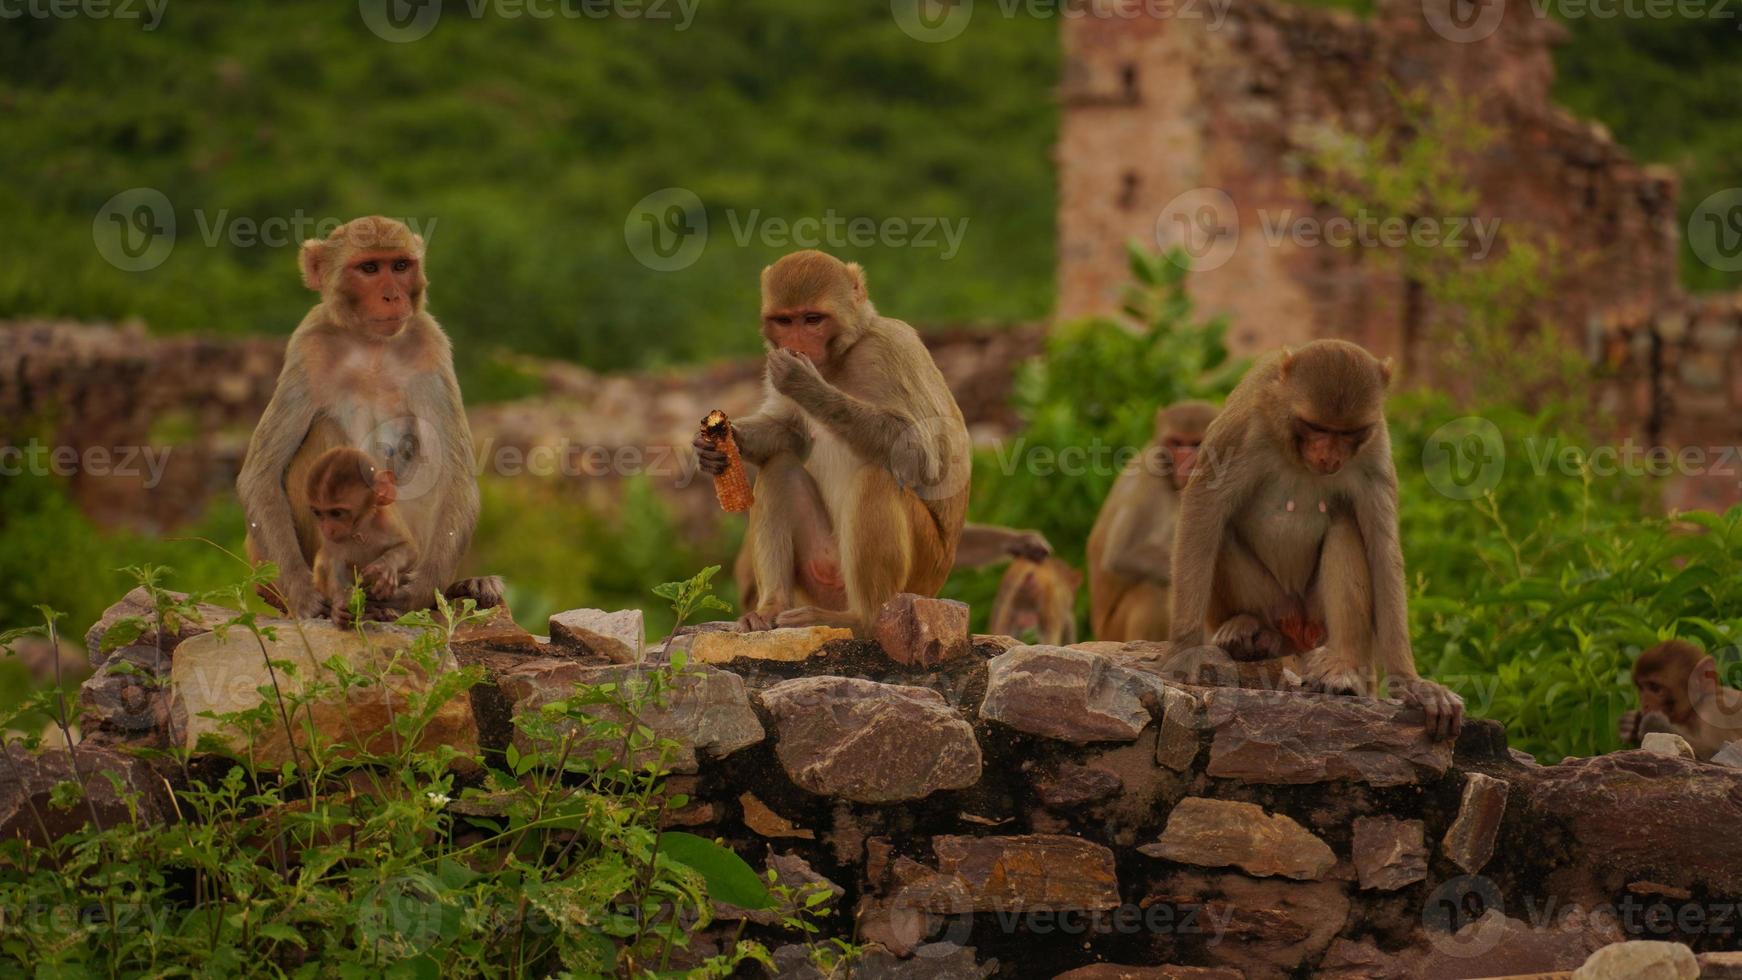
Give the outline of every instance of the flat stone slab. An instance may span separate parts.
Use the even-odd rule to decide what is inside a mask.
[[[1085,650],[1048,646],[1021,646],[1000,655],[989,662],[987,690],[979,711],[980,716],[1026,733],[1081,744],[1096,742],[1134,740],[1151,722],[1150,705],[1161,705],[1167,686],[1159,677],[1124,665],[1121,661]]]
[[[1336,856],[1328,844],[1286,815],[1266,813],[1262,807],[1250,803],[1188,796],[1174,807],[1159,841],[1138,848],[1146,856],[1205,867],[1237,867],[1257,877],[1281,876],[1298,880],[1320,880],[1328,874],[1336,863]]]
[[[678,674],[662,705],[649,705],[636,719],[662,738],[677,742],[676,757],[668,760],[674,772],[691,773],[698,771],[698,752],[717,759],[762,741],[766,735],[749,701],[743,681],[735,674],[702,665],[689,665]],[[514,702],[516,714],[536,711],[549,702],[571,698],[578,683],[593,686],[610,683],[622,686],[646,677],[657,669],[651,666],[623,665],[591,666],[558,659],[546,659],[518,665],[500,676],[498,682],[504,694]],[[585,707],[589,714],[619,722],[626,720],[616,706],[601,704]],[[523,751],[537,747],[524,731],[516,728],[515,743]]]
[[[980,780],[982,757],[971,725],[934,690],[833,676],[796,678],[776,684],[761,693],[762,704],[774,718],[777,757],[792,782],[810,792],[860,803],[881,804],[921,799],[937,791],[967,788]]]
[[[645,642],[643,616],[640,610],[608,611],[588,608],[565,611],[550,617],[549,628],[552,645],[578,653],[600,657],[618,664],[634,663],[639,659]]]
[[[1372,699],[1213,687],[1199,692],[1204,708],[1199,722],[1212,736],[1207,774],[1215,777],[1271,784],[1302,784],[1347,779],[1382,787],[1415,784],[1444,775],[1452,763],[1453,741],[1430,739],[1419,720],[1420,713],[1393,702]]]
[[[689,650],[691,662],[719,665],[738,659],[797,662],[819,655],[829,642],[854,638],[851,629],[820,626],[751,632],[717,631],[698,632],[679,637],[673,644],[673,648]]]
[[[959,902],[935,912],[988,912],[1048,910],[1104,910],[1116,908],[1120,901],[1113,853],[1108,848],[1077,837],[1047,834],[995,837],[944,836],[933,841],[940,876],[961,886],[968,902],[965,909]]]
[[[1425,825],[1423,821],[1401,819],[1388,815],[1356,817],[1353,824],[1352,858],[1356,869],[1360,888],[1367,890],[1395,890],[1426,879],[1429,853],[1425,840]]]

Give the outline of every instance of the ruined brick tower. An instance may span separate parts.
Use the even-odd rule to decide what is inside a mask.
[[[1278,236],[1277,229],[1303,217],[1322,225],[1337,213],[1306,200],[1294,179],[1306,170],[1313,140],[1332,130],[1367,136],[1399,124],[1396,91],[1418,89],[1471,101],[1494,138],[1464,172],[1481,199],[1471,214],[1434,217],[1498,224],[1502,248],[1511,235],[1556,241],[1555,287],[1538,314],[1559,327],[1571,348],[1605,361],[1612,375],[1601,394],[1631,435],[1654,444],[1714,447],[1742,443],[1742,354],[1737,297],[1685,298],[1679,285],[1678,185],[1671,170],[1637,163],[1599,124],[1583,121],[1551,102],[1552,48],[1565,31],[1524,2],[1471,7],[1462,0],[1380,0],[1372,19],[1275,0],[1174,1],[1089,0],[1084,13],[1064,19],[1058,213],[1060,318],[1115,310],[1126,275],[1125,243],[1184,244],[1196,259],[1188,287],[1202,311],[1230,315],[1232,345],[1243,354],[1318,337],[1344,337],[1409,364],[1433,316],[1429,299],[1371,247],[1340,248]],[[1742,497],[1742,478],[1731,476],[1671,488],[1671,503],[1716,505]],[[1498,19],[1463,30],[1460,15],[1472,10]]]

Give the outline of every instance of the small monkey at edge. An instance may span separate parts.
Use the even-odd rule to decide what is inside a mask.
[[[1672,640],[1659,644],[1639,654],[1631,672],[1640,700],[1640,709],[1626,712],[1619,721],[1619,736],[1624,743],[1639,744],[1647,733],[1666,732],[1680,735],[1688,741],[1699,759],[1708,760],[1728,742],[1742,739],[1742,692],[1720,685],[1715,659],[1690,642]]]
[[[353,583],[360,581],[369,599],[378,603],[404,599],[412,581],[417,552],[415,540],[395,507],[397,487],[393,471],[377,467],[367,453],[343,446],[323,453],[308,471],[307,497],[322,538],[312,566],[315,589],[329,602],[334,619],[343,622],[349,619],[347,604]]]
[[[755,414],[733,422],[741,457],[758,468],[738,583],[746,605],[740,622],[746,629],[844,624],[864,633],[879,609],[899,591],[935,597],[952,568],[964,521],[969,485],[967,428],[953,396],[915,329],[878,313],[869,297],[862,268],[813,249],[785,256],[762,271],[761,332],[767,348],[765,401]],[[727,459],[700,435],[694,446],[703,471],[718,476]]]
[[[1417,674],[1408,631],[1403,555],[1398,532],[1397,482],[1383,408],[1392,368],[1356,344],[1324,339],[1264,356],[1238,384],[1209,430],[1184,493],[1173,552],[1172,640],[1177,648],[1201,645],[1206,634],[1237,659],[1260,659],[1299,652],[1307,687],[1330,693],[1374,694],[1374,665],[1383,666],[1392,695],[1423,711],[1426,727],[1434,737],[1451,737],[1461,729],[1465,704],[1454,692]]]

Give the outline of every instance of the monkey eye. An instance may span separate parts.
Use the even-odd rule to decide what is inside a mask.
[[[393,271],[398,272],[403,272],[409,269],[410,265],[409,260],[401,258],[395,261],[393,265]]]
[[[379,262],[371,260],[359,264],[357,268],[363,273],[367,275],[375,275],[379,270]]]
[[[804,322],[806,325],[813,326],[820,324],[825,319],[824,315],[817,313],[809,313],[804,316]]]

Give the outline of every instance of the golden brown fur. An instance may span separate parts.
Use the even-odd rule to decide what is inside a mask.
[[[1641,653],[1632,668],[1632,678],[1640,697],[1640,709],[1626,712],[1619,722],[1621,740],[1636,745],[1650,732],[1669,732],[1686,738],[1698,758],[1708,760],[1728,742],[1742,739],[1742,692],[1719,685],[1716,661],[1697,646],[1682,640],[1665,641]]]
[[[1018,557],[1011,562],[1001,581],[988,624],[989,633],[1026,639],[1031,632],[1039,642],[1051,645],[1068,645],[1076,642],[1076,595],[1081,582],[1081,573],[1057,558],[1049,558],[1039,562]]]
[[[324,606],[309,566],[319,544],[307,497],[308,468],[328,449],[348,446],[362,449],[394,472],[400,489],[398,510],[416,539],[419,558],[413,575],[419,592],[402,603],[413,608],[433,604],[434,590],[451,581],[469,545],[479,510],[471,437],[446,335],[424,308],[427,286],[422,267],[424,242],[399,222],[372,216],[351,221],[324,239],[304,242],[299,257],[303,282],[322,296],[291,336],[276,389],[252,437],[236,487],[248,522],[247,548],[251,559],[276,562],[280,575],[268,598],[296,616],[317,616]],[[500,581],[488,577],[453,584],[448,594],[471,596],[486,606],[500,602]],[[372,615],[396,616],[399,608],[372,609]]]
[[[1201,460],[1183,494],[1173,556],[1172,639],[1178,647],[1202,644],[1207,631],[1233,655],[1247,659],[1301,651],[1305,679],[1312,688],[1342,693],[1372,693],[1374,664],[1384,667],[1392,694],[1423,710],[1428,728],[1441,738],[1456,733],[1463,719],[1462,699],[1416,673],[1408,632],[1404,570],[1397,520],[1397,482],[1382,409],[1391,368],[1347,341],[1324,340],[1265,356],[1238,385],[1206,435]]]
[[[787,256],[763,271],[763,332],[768,349],[766,398],[758,413],[733,422],[741,456],[759,468],[740,573],[740,595],[755,604],[744,611],[749,628],[837,623],[864,630],[878,609],[898,591],[934,596],[950,573],[965,514],[968,486],[968,436],[959,408],[918,335],[907,323],[878,315],[868,296],[860,267],[811,250]],[[710,474],[725,461],[698,441],[696,451]]]
[[[1182,481],[1176,471],[1172,454],[1176,448],[1197,447],[1218,410],[1206,402],[1190,401],[1164,407],[1156,413],[1153,441],[1122,472],[1103,505],[1089,537],[1086,554],[1089,582],[1091,627],[1097,640],[1119,641],[1168,639],[1172,551]]]

